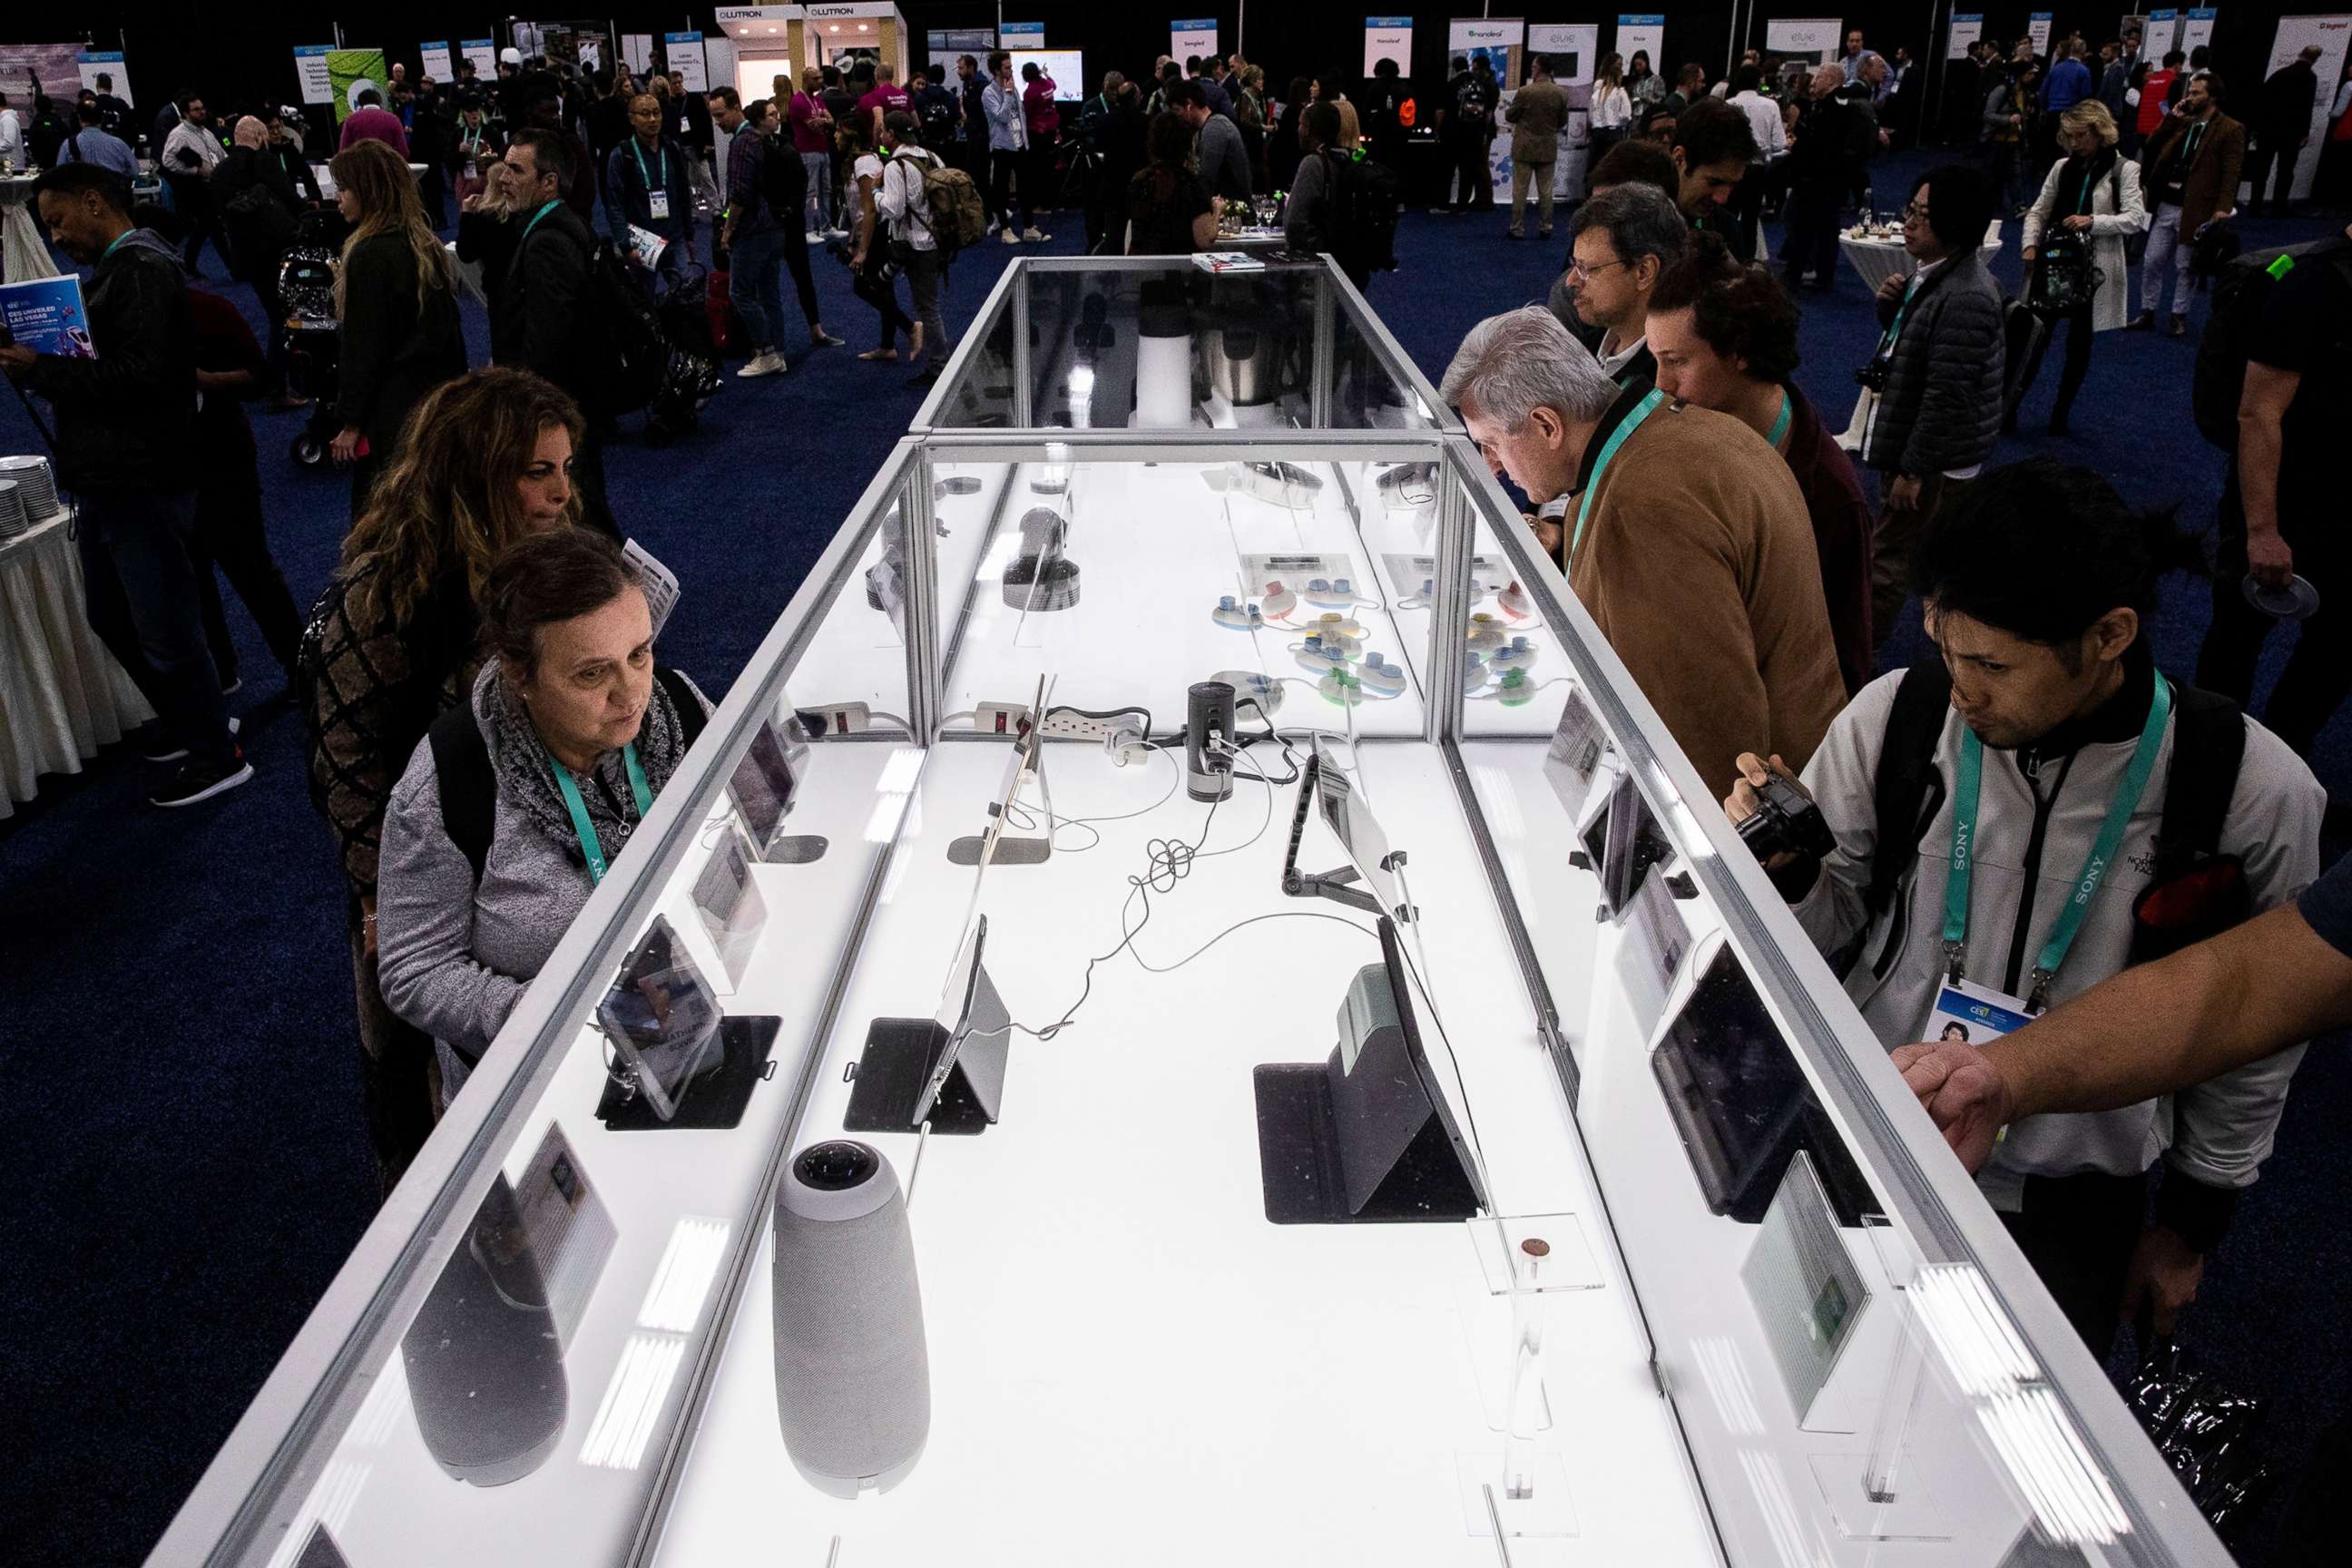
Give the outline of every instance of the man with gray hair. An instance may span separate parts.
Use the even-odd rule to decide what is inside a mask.
[[[1740,751],[1775,752],[1794,770],[1814,751],[1844,700],[1806,502],[1785,460],[1740,419],[1666,399],[1645,383],[1621,388],[1546,307],[1530,306],[1486,320],[1469,332],[1442,381],[1443,396],[1458,408],[1487,463],[1538,503],[1573,497],[1560,523],[1530,522],[1540,542],[1559,563],[1570,586],[1710,789],[1737,776]]]
[[[1565,282],[1580,320],[1603,331],[1595,353],[1602,369],[1622,387],[1648,386],[1655,380],[1656,362],[1645,344],[1646,303],[1664,268],[1682,255],[1689,242],[1688,226],[1675,201],[1648,184],[1622,184],[1591,198],[1580,209]]]

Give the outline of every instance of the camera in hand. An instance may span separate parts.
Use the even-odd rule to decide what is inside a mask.
[[[1737,824],[1738,834],[1761,863],[1768,863],[1774,856],[1785,852],[1813,859],[1824,858],[1836,846],[1818,806],[1793,781],[1775,773],[1756,792],[1759,798],[1757,812]]]

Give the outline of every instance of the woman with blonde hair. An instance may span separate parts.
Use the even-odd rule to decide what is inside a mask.
[[[1596,163],[1629,134],[1633,117],[1633,101],[1624,83],[1622,58],[1612,51],[1601,57],[1590,89],[1589,165]]]
[[[467,360],[457,310],[454,266],[427,219],[414,179],[404,159],[382,142],[360,141],[336,154],[330,164],[340,211],[352,230],[344,244],[336,282],[340,431],[330,448],[336,463],[353,466],[353,519],[365,511],[371,484],[388,458],[409,414],[428,389],[465,371]]]
[[[384,1005],[376,973],[374,918],[382,823],[393,788],[436,717],[468,694],[480,666],[479,606],[492,562],[519,539],[580,521],[581,503],[571,479],[571,455],[586,430],[577,406],[553,385],[522,370],[500,367],[465,374],[425,393],[369,506],[346,537],[341,566],[311,615],[299,657],[311,733],[311,799],[334,831],[346,883],[368,1128],[386,1194],[430,1131],[438,1093],[430,1079],[431,1040],[398,1023]]]
[[[2067,324],[2066,352],[2050,423],[2052,435],[2066,434],[2069,411],[2087,373],[2094,335],[2127,324],[2128,237],[2145,229],[2148,220],[2137,162],[2118,155],[2118,129],[2105,103],[2088,99],[2063,113],[2059,139],[2069,153],[2054,164],[2023,220],[2021,255],[2029,268],[2026,301],[2049,329],[2038,337],[2011,395],[2008,421],[2013,429],[2017,405],[2035,378],[2051,337],[2060,323]]]

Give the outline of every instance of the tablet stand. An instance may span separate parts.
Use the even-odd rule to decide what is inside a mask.
[[[842,1126],[854,1132],[909,1132],[917,1131],[914,1116],[922,1093],[950,1040],[950,1032],[932,1018],[878,1018],[871,1022],[864,1051],[852,1070],[852,1095]],[[1003,1029],[988,1037],[975,1033],[966,1037],[926,1123],[940,1135],[976,1135],[999,1120],[1011,1030]]]
[[[1301,781],[1289,833],[1281,881],[1283,892],[1291,897],[1318,897],[1376,915],[1387,913],[1369,892],[1351,885],[1361,879],[1354,867],[1343,867],[1327,873],[1303,873],[1297,867],[1298,851],[1318,785],[1320,754],[1310,754],[1301,769]]]
[[[989,858],[991,866],[1041,864],[1052,857],[1054,824],[1050,786],[1045,763],[1045,748],[1041,745],[1034,750],[1033,772],[1037,782],[1038,811],[1044,820],[1045,831],[1041,836],[1017,835],[998,824],[994,851]],[[951,865],[978,866],[987,849],[988,835],[976,835],[951,839],[947,853]],[[991,802],[992,816],[1000,808]]]

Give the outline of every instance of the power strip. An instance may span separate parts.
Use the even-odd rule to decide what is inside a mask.
[[[1025,732],[1030,721],[1029,704],[982,701],[978,703],[972,721],[972,729],[979,733],[1017,737]]]
[[[1049,710],[1040,731],[1046,738],[1076,739],[1100,742],[1107,741],[1123,725],[1129,730],[1140,730],[1139,715],[1123,712],[1108,718],[1090,716],[1063,707]]]
[[[808,728],[815,734],[840,735],[866,732],[871,726],[871,709],[864,701],[815,706],[799,710]]]

